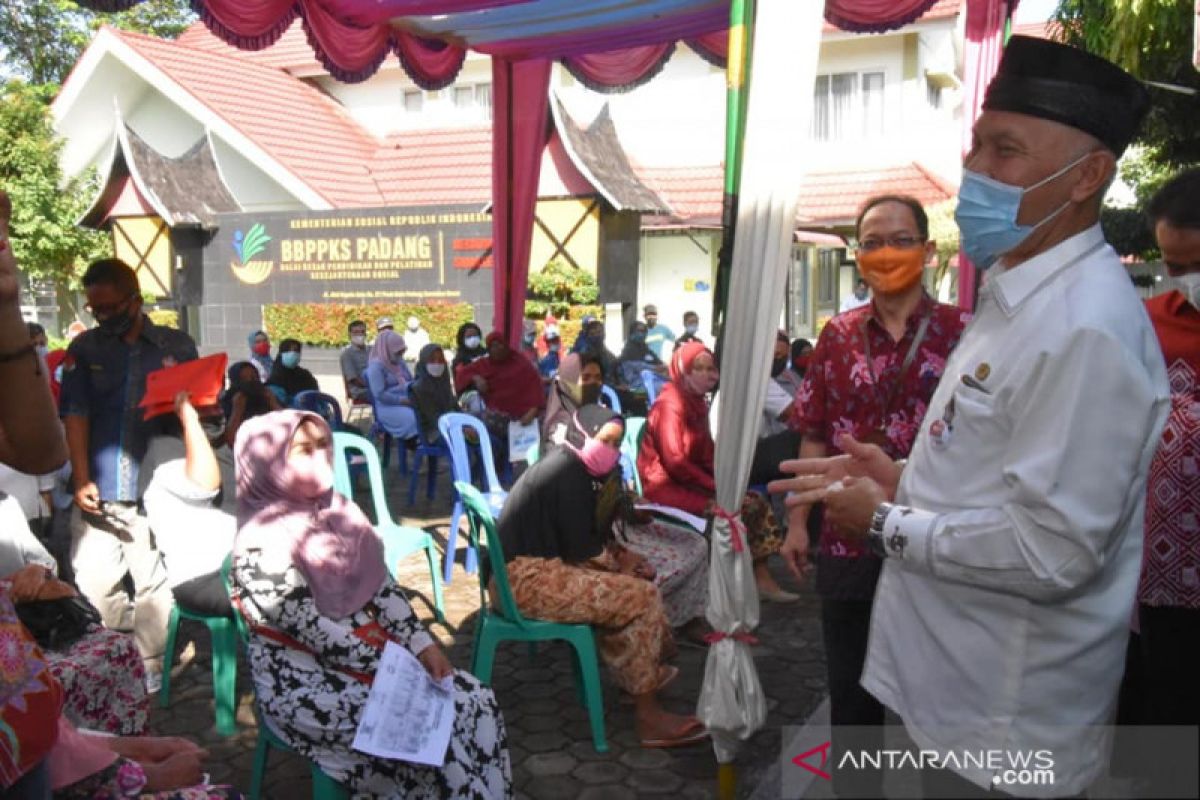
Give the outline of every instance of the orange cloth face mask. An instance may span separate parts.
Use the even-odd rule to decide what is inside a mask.
[[[926,249],[922,246],[903,249],[887,246],[875,250],[858,254],[858,267],[864,279],[874,291],[885,294],[889,294],[907,290],[920,280],[926,258]]]

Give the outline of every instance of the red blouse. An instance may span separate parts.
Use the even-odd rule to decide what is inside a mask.
[[[708,405],[704,398],[685,391],[673,382],[666,385],[650,409],[637,461],[644,497],[652,502],[681,509],[696,515],[702,515],[715,494],[714,462],[715,448],[708,421]]]

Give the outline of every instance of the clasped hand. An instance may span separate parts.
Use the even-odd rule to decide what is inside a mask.
[[[894,497],[902,468],[876,445],[863,443],[846,434],[837,441],[844,454],[831,457],[788,460],[780,463],[780,471],[796,476],[771,482],[767,489],[772,493],[789,493],[786,502],[791,507],[821,502],[825,503],[825,517],[845,538],[858,539],[864,538],[877,505]]]

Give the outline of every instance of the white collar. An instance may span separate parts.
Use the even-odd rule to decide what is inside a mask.
[[[1079,267],[1083,256],[1105,243],[1104,235],[1098,222],[1092,226],[1059,243],[1050,249],[1008,269],[989,274],[985,287],[990,293],[1007,316],[1013,316],[1024,301],[1063,269]]]

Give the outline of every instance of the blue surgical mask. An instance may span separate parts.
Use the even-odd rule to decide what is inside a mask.
[[[481,343],[481,337],[472,335],[464,338],[464,345],[468,348],[473,349],[479,347]]]
[[[301,353],[297,351],[288,351],[279,355],[279,358],[283,366],[287,368],[295,368],[300,362]]]
[[[646,332],[636,332],[630,335],[630,340],[634,342],[644,342],[646,339]]]
[[[698,330],[698,324],[688,324],[684,326],[686,334],[695,335]]]
[[[969,259],[981,270],[987,270],[1003,255],[1018,247],[1037,229],[1053,219],[1070,205],[1070,199],[1035,225],[1020,225],[1017,220],[1023,195],[1062,176],[1089,156],[1090,151],[1035,184],[1024,188],[1007,184],[970,170],[964,169],[958,196],[955,218],[960,230],[962,249]]]

